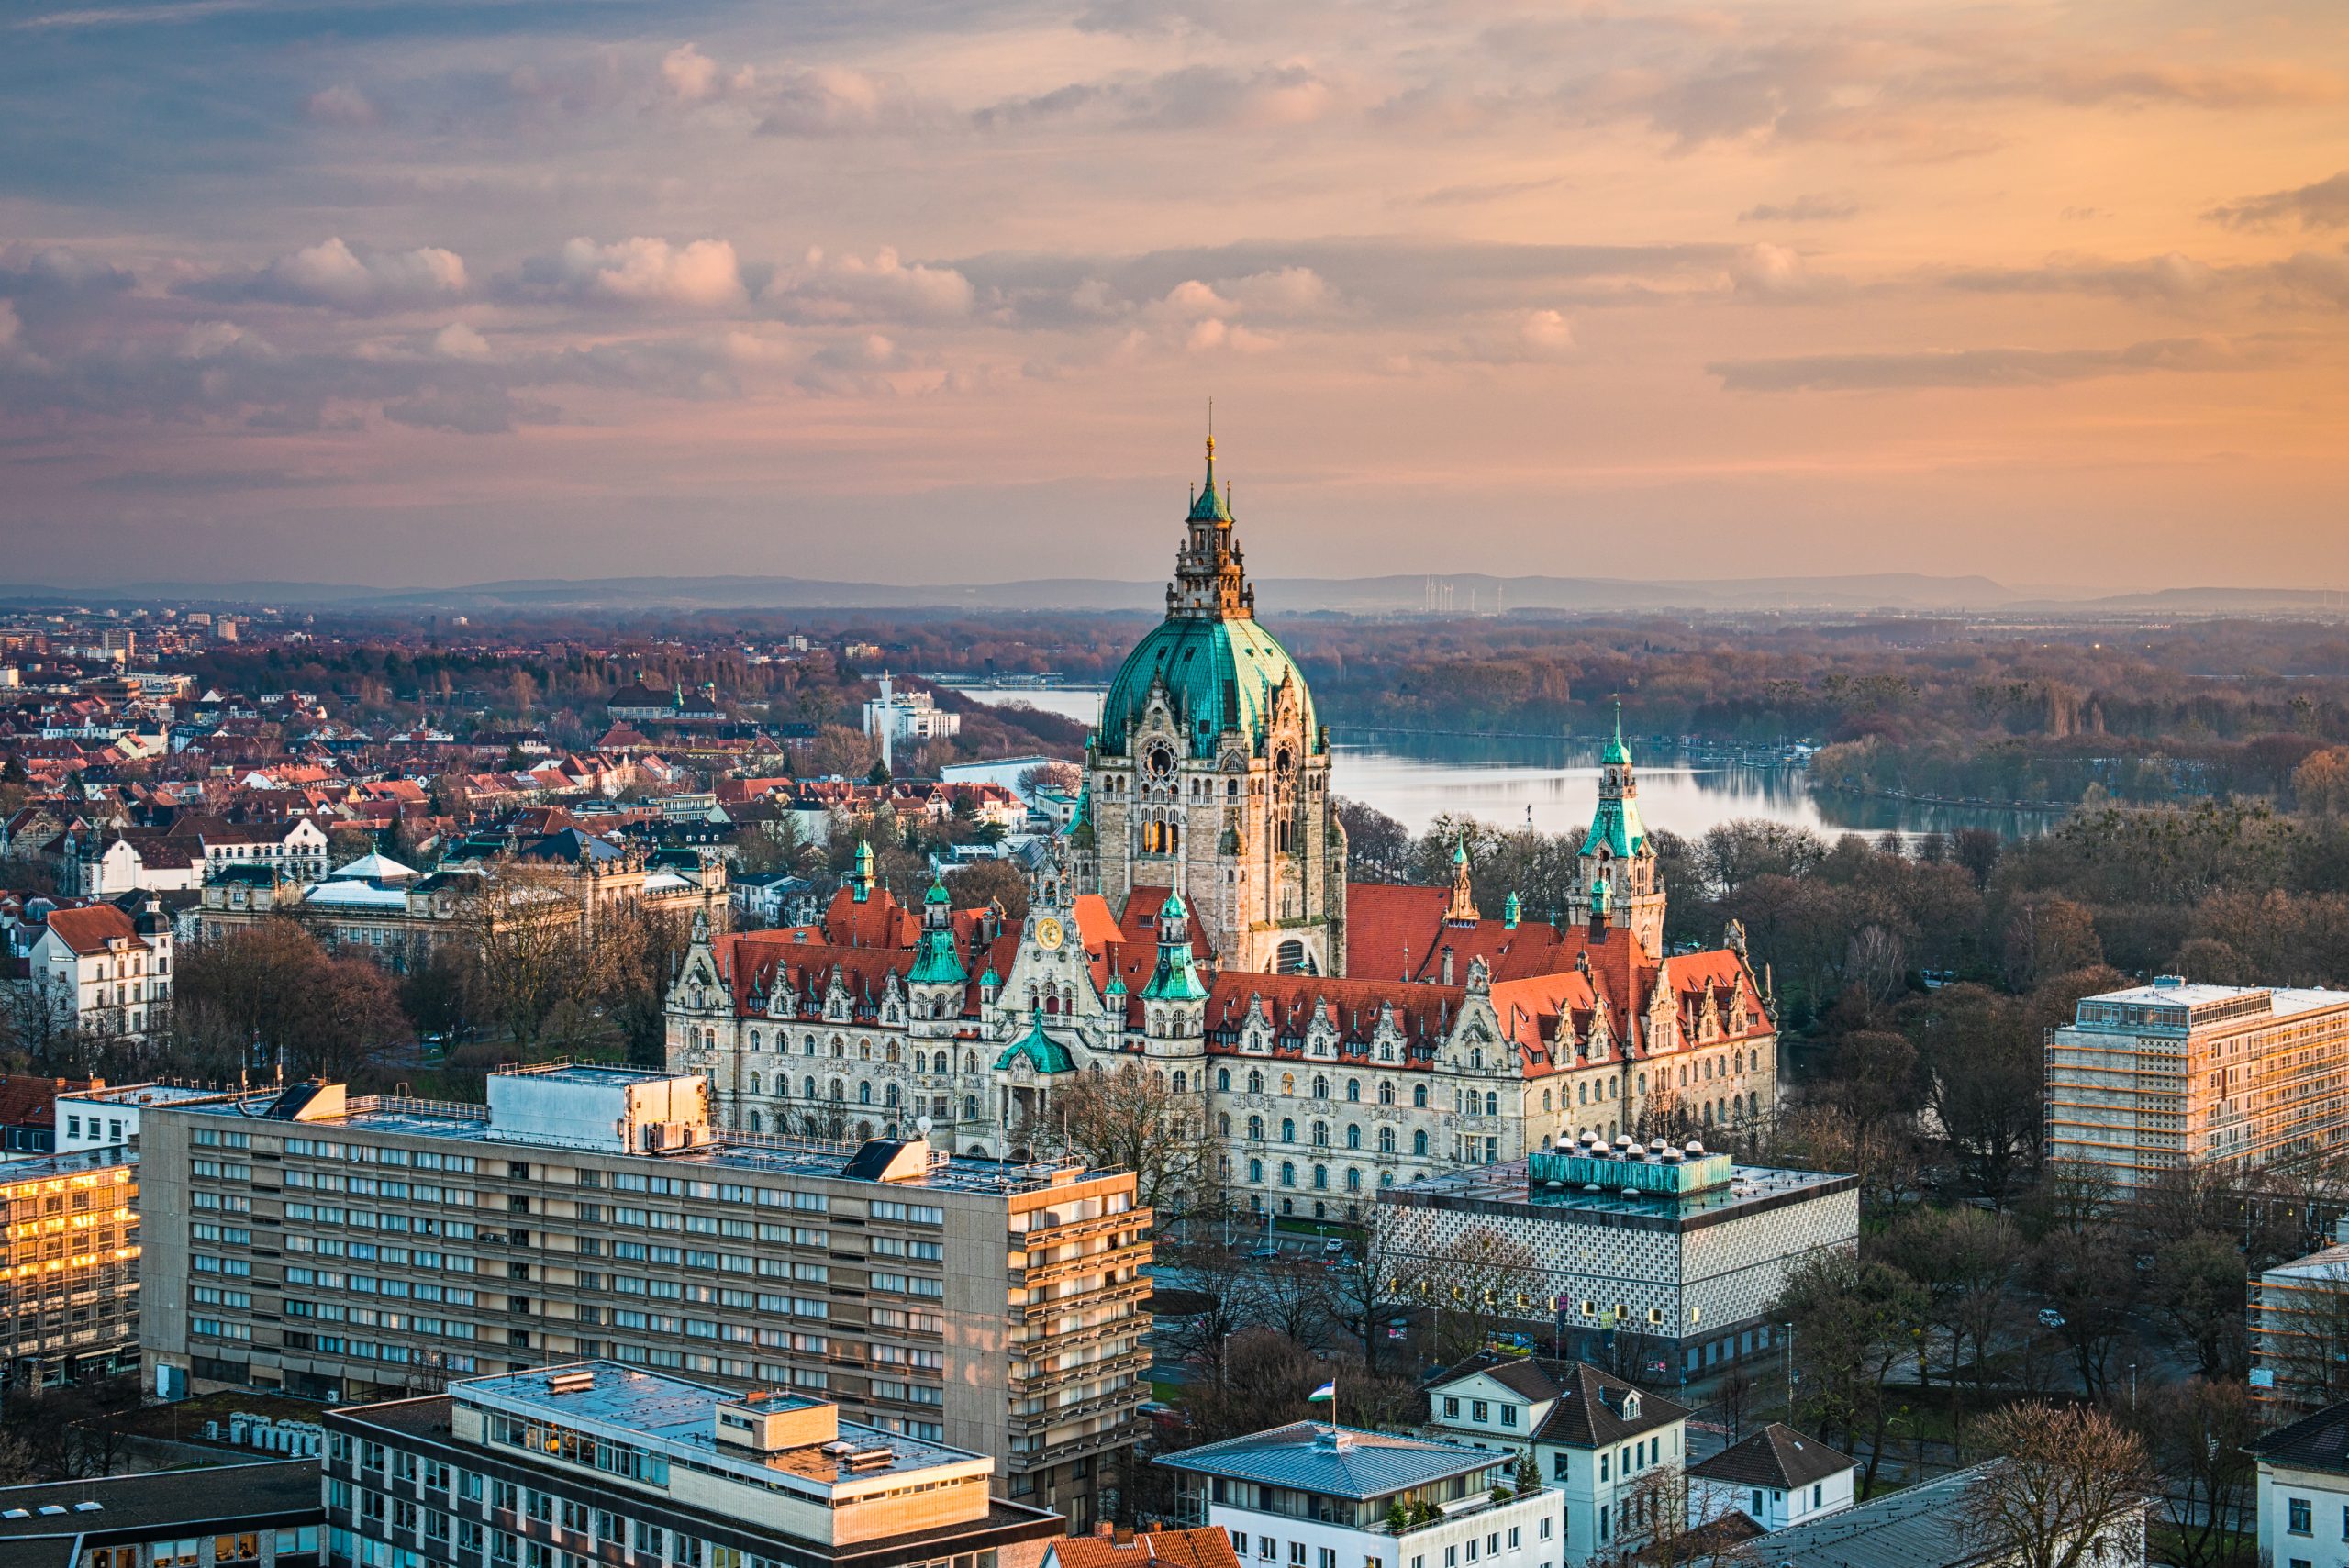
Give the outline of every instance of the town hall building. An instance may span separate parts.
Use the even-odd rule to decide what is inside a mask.
[[[1015,926],[996,908],[958,908],[937,884],[912,908],[876,883],[867,851],[814,925],[713,936],[699,928],[667,1000],[667,1064],[710,1080],[716,1116],[741,1132],[873,1134],[928,1118],[933,1142],[966,1153],[1010,1159],[1048,1142],[1052,1095],[1078,1075],[1133,1064],[1159,1075],[1217,1140],[1224,1200],[1242,1208],[1333,1219],[1357,1218],[1376,1189],[1467,1165],[1509,1162],[1578,1135],[1752,1125],[1775,1109],[1776,1027],[1733,925],[1721,949],[1667,955],[1663,939],[1666,895],[1639,809],[1635,766],[1620,733],[1608,747],[1568,920],[1525,920],[1514,894],[1496,917],[1478,908],[1463,852],[1449,887],[1349,883],[1346,839],[1330,789],[1330,747],[1300,669],[1259,621],[1209,440],[1206,486],[1193,497],[1163,621],[1130,654],[1107,692],[1076,816],[1033,877],[1027,917]]]

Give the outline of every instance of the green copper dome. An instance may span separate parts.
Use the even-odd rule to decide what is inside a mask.
[[[1145,636],[1125,661],[1105,695],[1098,734],[1101,751],[1110,755],[1128,751],[1131,729],[1140,720],[1154,680],[1164,681],[1175,717],[1186,730],[1190,755],[1200,760],[1213,758],[1217,735],[1236,728],[1254,745],[1267,724],[1279,685],[1292,676],[1297,682],[1308,749],[1318,750],[1320,742],[1308,688],[1287,651],[1252,618],[1219,619],[1171,617]]]

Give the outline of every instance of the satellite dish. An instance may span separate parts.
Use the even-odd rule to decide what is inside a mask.
[[[927,1116],[922,1116],[917,1119],[916,1125],[918,1132],[925,1137],[931,1131],[933,1125],[932,1118]]]

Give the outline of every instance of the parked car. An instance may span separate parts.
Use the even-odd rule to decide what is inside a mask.
[[[2066,1320],[2061,1312],[2052,1307],[2043,1307],[2037,1313],[2038,1320],[2042,1327],[2051,1329],[2060,1329],[2065,1326]]]
[[[1281,1256],[1281,1250],[1275,1243],[1267,1242],[1250,1250],[1245,1256],[1254,1260],[1274,1260]]]

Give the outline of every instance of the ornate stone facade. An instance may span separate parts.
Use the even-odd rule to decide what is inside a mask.
[[[1478,912],[1463,856],[1451,888],[1347,884],[1345,841],[1329,795],[1330,748],[1301,673],[1256,621],[1226,497],[1215,492],[1211,447],[1208,487],[1191,505],[1164,622],[1142,640],[1114,681],[1088,754],[1082,811],[1034,878],[1025,921],[1014,926],[994,909],[959,909],[935,886],[916,912],[874,883],[868,853],[815,925],[696,940],[668,1000],[668,1065],[710,1077],[718,1118],[743,1131],[872,1132],[929,1118],[933,1140],[964,1153],[1015,1156],[1052,1125],[1052,1095],[1075,1074],[1131,1063],[1159,1074],[1222,1142],[1221,1185],[1237,1207],[1336,1219],[1356,1217],[1377,1189],[1450,1169],[1515,1160],[1586,1128],[1605,1133],[1749,1123],[1776,1106],[1776,1029],[1742,946],[1664,956],[1664,895],[1638,812],[1631,759],[1619,739],[1608,754],[1575,920],[1557,926]]]

